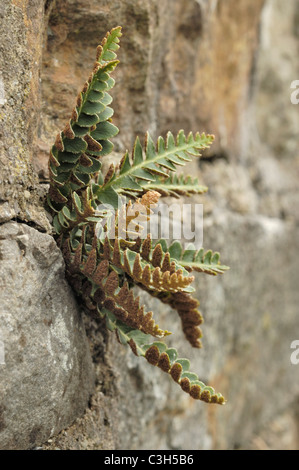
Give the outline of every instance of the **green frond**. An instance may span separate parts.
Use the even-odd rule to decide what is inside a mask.
[[[200,184],[199,183],[197,178],[193,179],[189,176],[180,175],[174,174],[166,178],[162,178],[143,184],[144,191],[153,190],[157,191],[163,196],[170,196],[178,198],[181,196],[189,196],[193,194],[202,194],[207,192],[208,188]]]
[[[62,132],[57,135],[56,140],[50,152],[49,165],[50,182],[52,190],[49,192],[50,206],[53,210],[53,205],[58,212],[71,196],[72,192],[87,187],[91,179],[101,170],[101,163],[99,159],[112,151],[113,145],[110,139],[118,133],[118,128],[110,122],[114,110],[110,106],[112,99],[108,92],[114,85],[114,81],[109,74],[114,70],[118,63],[115,52],[119,48],[118,44],[121,33],[121,27],[114,29],[109,33],[98,48],[96,61],[92,73],[77,97],[76,105],[73,110],[69,121]]]
[[[168,247],[166,240],[161,239],[155,243],[153,243],[150,233],[145,240],[138,239],[131,247],[131,250],[140,253],[141,257],[147,260],[152,260],[154,257],[154,265],[160,267],[164,270],[169,269],[164,266],[175,266],[176,269],[182,269],[188,272],[195,271],[213,275],[222,274],[229,269],[229,267],[221,264],[220,261],[220,256],[218,252],[213,252],[209,250],[205,252],[203,248],[196,250],[193,244],[189,244],[186,249],[183,248],[181,243],[176,240]],[[159,257],[157,257],[157,253],[160,253]]]
[[[54,214],[53,223],[56,233],[59,234],[70,231],[74,227],[91,222],[99,222],[100,217],[95,217],[95,207],[93,207],[93,202],[92,191],[90,187],[88,187],[79,194],[75,191],[71,193],[71,199],[68,203],[68,206],[64,205],[60,211],[48,197],[48,205],[51,207]]]
[[[116,194],[127,194],[131,197],[136,197],[149,189],[155,189],[163,193],[171,191],[176,194],[185,189],[185,194],[191,194],[190,180],[181,180],[180,178],[168,181],[170,185],[167,190],[167,184],[161,184],[169,179],[169,172],[176,171],[176,166],[182,166],[191,161],[194,156],[200,157],[200,151],[210,146],[214,139],[213,135],[200,134],[198,133],[194,136],[191,132],[187,137],[182,129],[178,134],[176,140],[171,132],[167,133],[166,141],[160,136],[156,147],[148,133],[146,134],[145,149],[142,148],[139,138],[136,139],[133,151],[132,162],[131,162],[127,151],[120,164],[118,172],[113,174],[109,180],[98,191],[96,195],[99,201],[103,202],[107,200],[106,192],[108,191],[110,199],[112,192],[115,194],[113,200],[116,200]],[[195,181],[195,192],[204,192],[207,188],[201,187]]]
[[[122,35],[121,30],[122,28],[119,26],[114,28],[109,32],[108,31],[106,35],[103,39],[101,44],[97,48],[97,56],[96,60],[101,64],[115,60],[117,56],[115,52],[119,49],[119,39]]]
[[[211,250],[205,252],[203,248],[196,250],[194,245],[190,244],[184,251],[181,244],[179,241],[175,241],[169,246],[168,250],[170,257],[176,260],[182,266],[189,271],[203,272],[207,274],[213,275],[222,274],[230,268],[224,265],[220,265],[220,256],[218,252],[213,253]]]

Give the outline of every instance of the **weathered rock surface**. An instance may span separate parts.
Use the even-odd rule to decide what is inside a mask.
[[[0,7],[0,149],[0,224],[17,216],[21,220],[33,222],[44,230],[49,230],[49,224],[44,212],[40,206],[37,174],[32,170],[33,142],[36,138],[41,99],[39,79],[44,30],[44,2],[39,0],[0,0]]]
[[[177,348],[181,356],[190,358],[192,367],[206,383],[210,384],[225,395],[228,401],[225,407],[208,406],[190,399],[164,374],[141,359],[136,358],[129,349],[119,345],[110,333],[104,343],[99,329],[90,328],[88,336],[104,348],[106,360],[110,365],[110,376],[103,375],[103,363],[98,364],[97,375],[101,381],[87,414],[69,429],[52,440],[45,448],[100,449],[104,448],[137,449],[227,449],[248,448],[249,443],[261,426],[296,405],[299,389],[299,384],[296,378],[296,365],[292,365],[290,344],[296,337],[298,292],[296,287],[299,274],[297,258],[283,251],[281,247],[293,244],[293,250],[298,250],[299,233],[293,226],[278,219],[261,216],[244,215],[222,210],[217,210],[205,218],[205,246],[219,249],[223,258],[231,267],[231,271],[221,278],[208,277],[198,274],[196,278],[197,293],[205,320],[203,327],[203,349],[194,351],[186,343],[175,313],[144,295],[144,300],[156,313],[160,325],[174,332],[167,342]],[[247,281],[254,275],[254,281]],[[242,247],[238,244],[241,236]]]
[[[61,128],[69,117],[76,95],[85,79],[87,65],[92,67],[98,42],[109,29],[118,25],[124,27],[119,56],[121,63],[116,70],[115,75],[117,82],[113,91],[115,115],[115,120],[121,131],[118,141],[121,149],[131,146],[136,134],[143,136],[148,129],[155,136],[171,131],[175,132],[182,128],[193,131],[204,130],[216,134],[217,139],[212,153],[227,153],[238,156],[245,149],[249,138],[246,111],[250,101],[251,75],[258,38],[258,25],[264,0],[248,1],[237,3],[233,0],[219,1],[167,0],[146,2],[142,0],[132,1],[106,1],[101,4],[96,0],[91,1],[88,8],[83,0],[68,2],[57,0],[50,15],[47,49],[44,54],[42,78],[44,122],[41,128],[41,142],[52,136],[54,129]]]
[[[257,65],[257,78],[256,103],[255,110],[258,136],[262,143],[266,142],[272,153],[277,156],[280,162],[298,160],[298,136],[299,120],[298,105],[291,103],[291,95],[294,90],[291,86],[293,81],[298,80],[299,72],[299,65],[297,60],[299,35],[298,24],[299,4],[294,0],[282,4],[279,0],[267,1],[262,17],[262,24],[260,44]]]
[[[1,338],[4,349],[4,363],[0,365],[0,449],[26,449],[44,441],[70,424],[85,411],[94,386],[93,369],[82,316],[71,291],[64,278],[64,263],[60,252],[51,236],[39,232],[23,224],[10,222],[0,227],[1,286],[0,303],[0,328]]]

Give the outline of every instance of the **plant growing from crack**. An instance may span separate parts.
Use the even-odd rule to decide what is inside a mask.
[[[94,68],[79,94],[70,118],[63,131],[58,134],[49,157],[50,187],[47,200],[52,214],[57,243],[64,255],[67,278],[87,310],[105,318],[108,329],[115,332],[120,343],[129,345],[135,355],[140,356],[172,377],[191,397],[210,403],[225,404],[225,399],[210,386],[206,386],[190,368],[189,360],[179,358],[175,348],[170,348],[161,340],[170,333],[160,328],[155,322],[152,311],[147,312],[132,288],[137,285],[162,302],[169,305],[178,312],[187,341],[195,348],[200,347],[202,317],[198,309],[199,301],[191,295],[194,290],[190,285],[195,278],[189,274],[193,271],[215,275],[222,273],[229,268],[220,264],[219,254],[211,251],[196,250],[191,244],[185,251],[178,240],[167,246],[165,239],[155,243],[149,233],[146,238],[133,236],[129,226],[133,224],[139,235],[140,221],[149,219],[159,197],[206,193],[207,188],[199,184],[197,179],[175,175],[176,167],[184,165],[194,157],[200,157],[200,151],[210,146],[215,136],[197,133],[186,136],[181,130],[176,138],[169,132],[165,140],[160,136],[156,146],[147,132],[144,146],[136,139],[131,159],[127,151],[116,167],[112,164],[103,176],[101,158],[112,151],[113,145],[110,140],[118,133],[118,129],[111,121],[113,110],[110,106],[112,99],[108,92],[114,85],[114,79],[110,75],[119,62],[116,58],[122,27],[116,27],[109,32],[98,47]],[[125,198],[125,204],[119,209],[119,197]]]

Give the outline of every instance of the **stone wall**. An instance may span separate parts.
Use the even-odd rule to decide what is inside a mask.
[[[290,102],[290,83],[298,77],[298,9],[296,0],[291,0],[282,6],[280,0],[184,0],[113,0],[46,0],[0,0],[0,17],[6,27],[2,29],[0,42],[3,60],[0,77],[1,137],[0,171],[1,185],[0,215],[1,283],[0,338],[5,346],[5,364],[0,364],[0,448],[91,449],[223,449],[250,448],[254,436],[278,416],[295,413],[299,391],[296,366],[290,363],[290,343],[298,337],[298,221],[298,108]],[[93,64],[96,45],[107,30],[118,25],[123,25],[119,65],[115,73],[116,85],[113,90],[115,122],[121,130],[115,141],[115,161],[132,145],[136,134],[142,135],[149,129],[155,138],[169,130],[202,130],[214,133],[217,138],[210,153],[187,168],[210,187],[205,197],[186,201],[204,203],[204,246],[221,252],[223,262],[232,268],[222,278],[196,275],[196,287],[204,317],[202,350],[191,350],[185,341],[175,314],[143,294],[145,301],[160,317],[159,323],[174,332],[168,343],[177,346],[182,356],[191,357],[193,368],[203,380],[221,391],[229,399],[225,407],[210,406],[193,401],[162,373],[118,344],[97,319],[90,319],[83,314],[63,276],[63,260],[51,237],[48,219],[42,207],[43,196],[47,188],[47,156],[54,137],[68,118],[76,95]],[[291,446],[299,448],[294,436]]]

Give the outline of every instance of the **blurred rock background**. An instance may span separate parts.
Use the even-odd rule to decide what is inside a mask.
[[[0,162],[0,258],[1,281],[0,336],[5,348],[5,364],[0,364],[0,448],[89,449],[298,449],[299,365],[290,364],[291,342],[299,337],[298,315],[299,243],[299,159],[298,148],[299,106],[291,103],[291,83],[299,77],[299,4],[297,0],[133,0],[0,0],[1,33],[0,114],[1,123]],[[153,137],[182,129],[215,133],[215,144],[199,163],[195,161],[185,171],[197,175],[210,189],[206,196],[185,201],[204,203],[204,248],[220,251],[223,263],[232,267],[223,277],[196,276],[197,293],[205,320],[203,327],[203,349],[192,351],[185,342],[176,314],[149,298],[144,299],[160,318],[160,324],[173,330],[173,341],[181,355],[191,357],[193,368],[203,380],[222,392],[229,401],[223,408],[193,401],[158,370],[137,359],[96,321],[83,315],[63,277],[63,261],[49,234],[50,226],[42,205],[47,185],[47,157],[54,137],[68,119],[76,95],[88,75],[94,60],[96,46],[108,29],[119,25],[124,28],[119,57],[121,61],[114,75],[117,84],[113,90],[114,123],[121,129],[115,143],[115,160],[131,146],[137,134],[141,136],[149,129]]]

